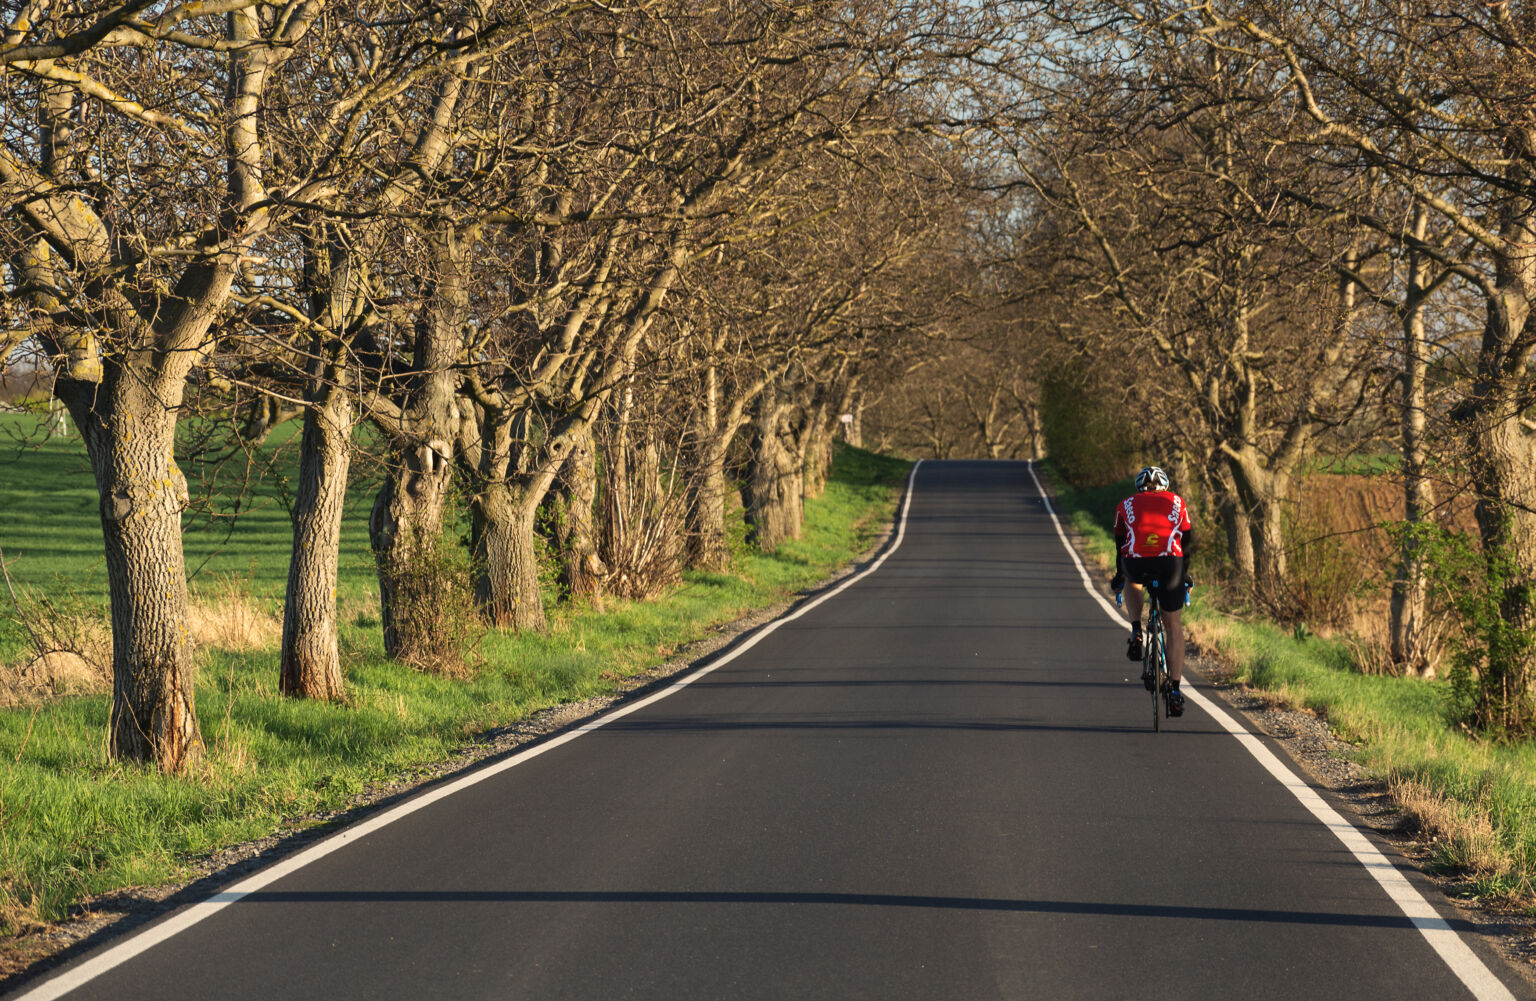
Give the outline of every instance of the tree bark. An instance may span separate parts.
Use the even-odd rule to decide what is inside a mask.
[[[1038,397],[1037,393],[1026,398],[1021,407],[1026,429],[1026,440],[1029,457],[1036,462],[1047,457]]]
[[[1236,488],[1234,524],[1246,524],[1249,547],[1245,552],[1240,545],[1239,552],[1244,559],[1251,553],[1251,579],[1260,594],[1270,598],[1279,598],[1286,582],[1287,562],[1283,515],[1283,506],[1290,476],[1265,468],[1258,455],[1246,451],[1228,458],[1231,479]]]
[[[384,645],[387,655],[401,659],[418,643],[419,637],[412,636],[397,604],[402,600],[413,600],[413,596],[401,592],[401,582],[411,575],[423,553],[430,551],[440,531],[450,473],[450,447],[445,440],[435,439],[398,450],[395,464],[377,494],[369,522],[369,534],[378,572]]]
[[[1410,531],[1404,535],[1390,600],[1390,660],[1408,674],[1430,677],[1434,669],[1425,646],[1426,576],[1419,543],[1411,531],[1431,517],[1435,495],[1426,471],[1427,369],[1424,307],[1430,283],[1428,257],[1410,249],[1407,292],[1402,307],[1403,351],[1403,397],[1401,421],[1405,522]],[[1420,208],[1415,220],[1415,237],[1422,242],[1427,226],[1427,213]]]
[[[1217,492],[1217,513],[1227,537],[1227,553],[1239,576],[1252,581],[1256,568],[1256,561],[1253,555],[1253,523],[1230,469],[1223,463],[1216,477],[1222,486]]]
[[[599,593],[604,566],[598,556],[595,508],[597,489],[596,452],[591,431],[589,427],[573,437],[570,453],[560,473],[562,510],[556,533],[561,559],[561,585],[570,598],[587,598]]]
[[[1475,513],[1490,583],[1494,589],[1502,624],[1499,643],[1490,642],[1480,686],[1479,725],[1497,731],[1525,732],[1536,725],[1536,653],[1530,642],[1509,642],[1510,637],[1529,637],[1536,632],[1536,478],[1536,436],[1520,418],[1526,395],[1524,364],[1518,349],[1530,320],[1529,299],[1510,281],[1490,303],[1474,392],[1457,414],[1467,434],[1471,463],[1471,480],[1477,497]]]
[[[782,542],[799,537],[803,514],[802,466],[784,445],[782,424],[790,409],[774,390],[765,390],[758,402],[746,495],[746,516],[751,540],[764,552],[774,552]]]
[[[704,399],[693,415],[691,432],[684,446],[686,469],[685,521],[686,541],[684,557],[686,567],[713,572],[726,571],[731,561],[725,526],[726,477],[725,466],[728,447],[738,428],[739,406],[729,416],[721,412],[718,368],[712,361],[706,364],[703,375]]]
[[[801,455],[803,499],[814,499],[824,492],[832,461],[832,435],[828,422],[827,408],[824,401],[808,409],[796,444]]]
[[[687,533],[686,559],[688,567],[714,572],[729,568],[730,556],[726,533],[725,504],[727,491],[725,469],[726,449],[717,435],[701,440],[694,438],[688,449],[689,468],[686,505]]]
[[[844,425],[845,440],[850,445],[856,448],[863,448],[863,441],[862,420],[865,402],[863,394],[859,393],[854,399],[851,408],[847,411],[853,419]]]
[[[279,690],[288,695],[334,701],[344,698],[344,682],[340,659],[336,608],[339,554],[355,410],[348,392],[340,385],[322,384],[309,394],[302,433],[298,487],[293,513],[293,542],[285,601]]]
[[[379,576],[385,650],[397,659],[412,648],[432,646],[428,638],[407,635],[408,626],[395,607],[401,597],[399,579],[414,572],[424,582],[415,563],[423,552],[432,551],[440,535],[452,472],[452,445],[457,429],[453,366],[461,347],[463,322],[468,310],[467,269],[467,238],[445,224],[429,234],[433,266],[432,285],[416,335],[415,355],[416,385],[400,430],[394,463],[376,499],[370,521],[370,535]]]
[[[1239,575],[1249,581],[1254,577],[1256,567],[1252,529],[1248,514],[1234,494],[1225,494],[1220,498],[1217,509],[1227,540],[1230,558]]]
[[[535,524],[538,501],[506,482],[492,482],[484,485],[471,502],[472,534],[477,570],[476,595],[485,618],[494,625],[524,631],[542,631],[547,626],[539,584]]]
[[[180,519],[189,499],[187,484],[173,457],[176,417],[175,402],[159,399],[138,374],[125,372],[111,365],[97,395],[89,383],[60,387],[84,440],[99,489],[113,632],[113,698],[110,717],[110,751],[117,758],[154,763],[165,773],[175,773],[204,753],[194,708],[195,665],[186,627],[188,601]]]

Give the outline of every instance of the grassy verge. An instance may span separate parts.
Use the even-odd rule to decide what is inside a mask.
[[[608,602],[600,608],[558,608],[547,635],[490,634],[482,645],[485,662],[473,679],[452,680],[412,671],[382,657],[375,613],[364,607],[349,612],[343,635],[349,699],[340,706],[280,698],[276,649],[207,650],[196,688],[196,704],[208,755],[189,774],[174,778],[109,760],[104,746],[108,706],[102,695],[58,697],[37,705],[0,710],[0,930],[10,935],[64,915],[72,904],[89,896],[129,886],[177,881],[211,851],[306,822],[296,819],[345,808],[356,793],[442,762],[481,732],[517,721],[543,708],[609,691],[720,625],[812,586],[865,550],[893,513],[907,464],[850,449],[840,451],[824,496],[807,503],[804,537],[769,555],[740,552],[731,573],[690,575],[667,595],[652,602]],[[255,569],[258,582],[273,574],[263,563]]]
[[[1388,783],[1401,809],[1434,837],[1434,865],[1443,872],[1465,876],[1470,895],[1500,898],[1530,906],[1536,890],[1536,746],[1478,740],[1448,724],[1444,683],[1364,674],[1356,669],[1351,646],[1339,641],[1302,636],[1265,624],[1209,616],[1192,634],[1203,647],[1237,669],[1237,679],[1278,697],[1283,704],[1319,713],[1340,737],[1356,745],[1353,755],[1362,766]]]
[[[1499,898],[1530,908],[1536,893],[1536,745],[1494,743],[1477,739],[1447,723],[1447,686],[1439,682],[1364,674],[1357,669],[1351,645],[1232,616],[1221,612],[1219,590],[1201,587],[1185,618],[1191,640],[1235,671],[1235,680],[1274,695],[1282,704],[1322,715],[1339,736],[1355,745],[1354,756],[1362,766],[1388,783],[1401,809],[1435,838],[1435,864],[1444,872],[1465,875],[1471,895]],[[1091,555],[1108,565],[1114,552],[1109,528],[1114,504],[1132,488],[1129,483],[1093,491],[1073,490],[1047,469],[1059,512],[1084,541]]]

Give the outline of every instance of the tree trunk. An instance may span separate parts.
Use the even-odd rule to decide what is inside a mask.
[[[1265,468],[1256,454],[1246,453],[1228,460],[1232,481],[1236,487],[1235,506],[1241,510],[1243,517],[1234,519],[1238,523],[1246,522],[1251,549],[1251,578],[1259,594],[1272,599],[1282,595],[1287,575],[1287,563],[1283,517],[1284,492],[1289,482],[1288,476]]]
[[[1037,394],[1029,397],[1022,405],[1023,416],[1025,423],[1028,455],[1031,460],[1038,461],[1047,457],[1041,417]]]
[[[1229,559],[1241,578],[1251,581],[1256,573],[1256,562],[1253,541],[1253,530],[1248,511],[1239,497],[1234,481],[1229,472],[1224,469],[1218,478],[1221,482],[1221,488],[1217,493],[1217,511],[1227,539]]]
[[[246,407],[239,434],[245,443],[252,446],[259,446],[265,443],[272,432],[279,423],[294,416],[293,412],[285,412],[279,400],[263,396]]]
[[[1523,734],[1536,730],[1536,428],[1524,417],[1529,406],[1532,304],[1536,296],[1536,259],[1529,250],[1536,242],[1536,208],[1523,195],[1507,204],[1500,229],[1507,249],[1497,257],[1496,284],[1487,294],[1485,324],[1472,391],[1453,413],[1469,444],[1471,482],[1477,499],[1475,508],[1488,584],[1499,616],[1479,624],[1486,650],[1474,718],[1479,727],[1498,733]],[[1514,178],[1528,191],[1531,173],[1523,163],[1514,169]]]
[[[1536,728],[1536,654],[1529,639],[1536,634],[1536,594],[1532,594],[1536,573],[1536,454],[1532,436],[1512,414],[1517,413],[1516,393],[1499,391],[1486,396],[1472,430],[1472,479],[1477,496],[1476,517],[1490,581],[1494,585],[1501,623],[1501,642],[1490,643],[1481,688],[1480,724],[1486,728],[1521,733]]]
[[[62,401],[55,398],[49,401],[49,416],[46,423],[46,437],[49,441],[56,436],[64,437],[69,434],[67,410]]]
[[[562,504],[562,516],[557,526],[556,535],[561,557],[561,582],[566,594],[573,598],[586,598],[598,593],[604,568],[597,554],[597,535],[594,515],[597,491],[596,451],[590,428],[575,436],[560,475]]]
[[[1434,502],[1433,489],[1426,472],[1427,370],[1424,307],[1429,285],[1428,258],[1412,252],[1409,259],[1408,291],[1403,305],[1402,320],[1404,345],[1403,398],[1401,419],[1405,521],[1410,531],[1404,534],[1390,601],[1390,661],[1411,675],[1431,676],[1434,669],[1425,646],[1426,576],[1419,544],[1412,531],[1430,517]],[[1427,214],[1420,209],[1415,221],[1415,234],[1421,241],[1425,235]]]
[[[477,572],[476,596],[488,621],[495,625],[523,631],[543,631],[547,626],[539,583],[535,523],[538,504],[526,491],[519,491],[514,485],[504,482],[484,484],[471,503],[472,534]]]
[[[1499,611],[1499,623],[1488,623],[1486,661],[1479,688],[1478,725],[1491,730],[1521,733],[1536,727],[1536,652],[1530,638],[1536,634],[1536,477],[1536,436],[1520,418],[1527,397],[1524,371],[1512,372],[1511,358],[1530,321],[1529,301],[1513,287],[1505,286],[1500,297],[1490,301],[1478,373],[1471,397],[1457,413],[1469,440],[1471,481],[1477,498],[1475,510],[1487,573]]]
[[[764,392],[758,403],[758,414],[754,429],[751,464],[746,491],[746,515],[751,539],[763,552],[773,552],[783,541],[799,537],[802,519],[802,502],[801,465],[784,445],[781,427],[789,406],[780,402],[777,394],[770,390]]]
[[[426,596],[414,596],[401,592],[401,581],[424,569],[416,564],[424,552],[431,552],[440,531],[451,469],[449,444],[444,440],[433,440],[400,450],[395,465],[376,496],[369,522],[370,539],[378,572],[384,645],[387,655],[400,658],[417,645],[418,638],[404,634],[398,602]]]
[[[725,525],[726,478],[725,466],[729,445],[738,428],[739,406],[732,408],[729,418],[721,412],[718,372],[714,364],[709,364],[704,371],[704,400],[693,416],[691,432],[683,446],[686,465],[685,524],[686,539],[684,557],[686,567],[718,573],[729,568],[731,560]]]
[[[815,408],[807,417],[801,446],[803,477],[802,495],[804,499],[814,499],[824,492],[832,461],[832,439],[825,422],[825,406]]]
[[[344,683],[339,654],[336,600],[339,554],[354,413],[352,400],[342,387],[322,385],[310,395],[304,417],[298,486],[293,513],[293,542],[284,611],[280,680],[280,691],[289,695],[335,701],[344,697]]]
[[[1261,593],[1273,597],[1283,596],[1288,574],[1288,565],[1283,518],[1283,500],[1273,495],[1261,498],[1256,505],[1250,524],[1254,541],[1255,570],[1254,581]]]
[[[862,420],[864,409],[864,399],[862,393],[856,396],[852,406],[848,412],[852,419],[844,425],[846,440],[849,445],[858,448],[863,448]]]
[[[688,449],[689,465],[686,511],[687,525],[686,562],[691,568],[717,572],[727,569],[731,563],[725,525],[726,478],[725,473],[726,448],[716,437],[701,439],[695,438]]]
[[[194,660],[185,627],[188,601],[180,517],[188,502],[187,483],[173,456],[176,420],[175,405],[159,399],[137,373],[131,374],[110,370],[97,395],[95,385],[75,384],[62,390],[87,447],[100,496],[113,637],[113,697],[110,719],[110,749],[113,757],[153,763],[169,774],[201,756],[203,749],[194,709]]]
[[[452,472],[452,444],[457,430],[454,370],[462,340],[463,323],[468,310],[466,238],[445,224],[430,234],[434,281],[416,331],[415,357],[416,381],[397,445],[394,464],[376,499],[370,521],[370,535],[379,575],[385,650],[395,658],[412,649],[434,647],[429,638],[406,635],[401,630],[407,628],[395,605],[402,597],[399,580],[407,573],[429,591],[437,584],[416,562],[422,553],[436,551]],[[433,601],[425,591],[419,599]]]

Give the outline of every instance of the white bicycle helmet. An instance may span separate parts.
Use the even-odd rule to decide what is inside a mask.
[[[1168,490],[1170,480],[1164,470],[1156,466],[1146,466],[1139,471],[1136,477],[1135,484],[1138,492]]]

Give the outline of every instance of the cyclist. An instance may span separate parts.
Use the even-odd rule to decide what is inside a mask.
[[[1171,690],[1168,695],[1168,711],[1171,716],[1182,715],[1185,698],[1179,690],[1184,656],[1184,640],[1180,616],[1190,583],[1186,573],[1188,558],[1194,554],[1194,536],[1186,503],[1180,495],[1171,491],[1167,474],[1157,466],[1146,466],[1136,475],[1136,493],[1123,501],[1116,510],[1114,533],[1117,548],[1116,571],[1110,586],[1118,595],[1129,581],[1131,588],[1124,605],[1133,627],[1126,654],[1132,661],[1142,659],[1142,630],[1143,586],[1158,582],[1156,598],[1162,613],[1167,642],[1167,657]],[[1149,690],[1153,684],[1151,675],[1144,673],[1142,680]]]

